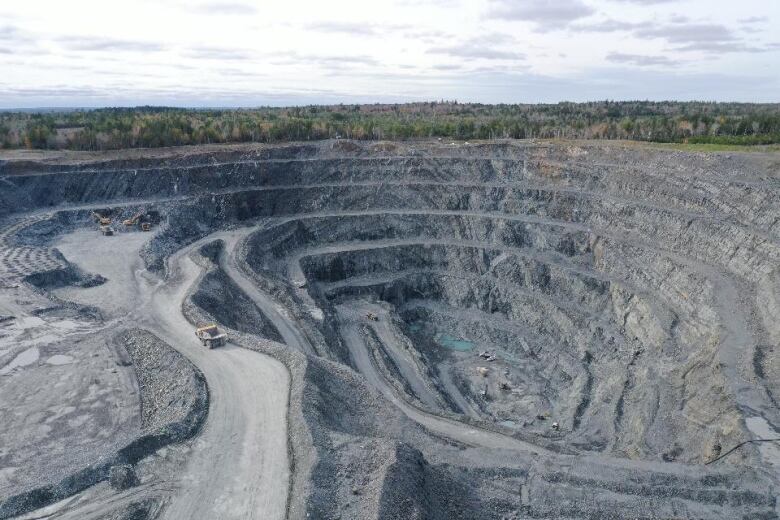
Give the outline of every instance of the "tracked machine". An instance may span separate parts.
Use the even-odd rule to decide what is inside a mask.
[[[123,223],[126,227],[130,227],[138,225],[141,230],[146,232],[151,231],[151,223],[141,220],[147,215],[143,212],[139,212],[130,218],[123,221]]]

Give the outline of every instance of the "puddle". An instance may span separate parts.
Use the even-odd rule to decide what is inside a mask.
[[[17,368],[28,366],[38,361],[40,356],[39,351],[37,347],[33,347],[24,351],[15,357],[10,363],[0,370],[0,375],[6,375]]]
[[[474,342],[469,340],[457,337],[444,333],[438,332],[427,324],[420,322],[414,322],[407,325],[408,332],[415,334],[422,334],[426,335],[431,334],[435,343],[445,348],[461,352],[467,352],[473,350],[475,346]]]
[[[466,352],[472,350],[474,347],[474,342],[467,340],[458,338],[445,334],[437,334],[434,339],[442,346],[446,348],[462,352]]]
[[[59,365],[64,365],[72,363],[74,360],[74,358],[70,356],[58,354],[59,355],[54,355],[49,358],[45,361],[46,364],[58,366]]]

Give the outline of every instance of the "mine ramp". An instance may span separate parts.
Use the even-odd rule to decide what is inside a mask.
[[[196,329],[196,334],[202,345],[210,349],[226,345],[227,340],[227,336],[225,333],[221,333],[215,324],[210,324],[208,325],[202,326]]]

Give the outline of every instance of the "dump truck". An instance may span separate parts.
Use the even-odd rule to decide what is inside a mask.
[[[218,327],[214,324],[209,324],[196,329],[196,335],[204,347],[211,349],[225,345],[227,340],[227,335],[219,331]]]

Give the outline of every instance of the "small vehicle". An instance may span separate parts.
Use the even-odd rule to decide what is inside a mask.
[[[152,228],[150,223],[148,222],[142,222],[140,225],[142,231],[147,232],[151,231]]]
[[[100,228],[101,233],[105,236],[112,236],[114,235],[114,231],[112,227],[108,225],[101,225]]]
[[[197,328],[195,332],[202,345],[210,349],[225,345],[227,340],[227,336],[225,333],[221,333],[215,323]]]
[[[368,312],[366,315],[366,319],[368,319],[370,321],[378,321],[378,316],[375,314],[371,312]]]

